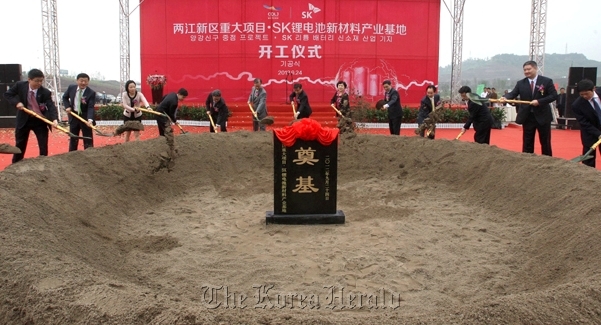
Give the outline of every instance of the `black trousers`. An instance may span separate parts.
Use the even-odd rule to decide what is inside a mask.
[[[400,131],[402,119],[402,116],[398,117],[392,118],[389,118],[389,124],[390,134],[393,135],[400,135]]]
[[[160,136],[164,136],[165,134],[165,130],[168,125],[169,127],[171,123],[170,123],[169,119],[163,116],[157,116],[156,118],[159,134]]]
[[[542,153],[544,155],[552,156],[551,137],[551,123],[539,124],[535,117],[533,113],[529,113],[526,121],[522,124],[523,130],[523,143],[522,152],[527,153],[534,153],[534,147],[535,135],[538,130],[539,136],[539,141],[541,145]]]
[[[474,138],[474,142],[482,144],[490,144],[491,128],[492,127],[490,127],[480,130],[475,130]]]
[[[36,136],[38,144],[40,156],[48,156],[48,134],[49,132],[48,125],[42,121],[33,118],[29,118],[28,122],[20,129],[15,128],[15,138],[16,144],[14,145],[21,150],[21,154],[14,154],[12,159],[12,163],[15,163],[23,159],[26,152],[30,131],[33,131]]]
[[[255,120],[253,115],[253,131],[266,131],[266,125],[264,124],[260,124],[260,122]]]
[[[73,117],[70,117],[69,126],[69,131],[75,135],[79,135],[81,130],[81,135],[85,137],[89,137],[91,139],[83,139],[84,150],[90,148],[94,147],[93,144],[93,134],[92,129],[83,122]],[[79,139],[75,138],[70,138],[69,143],[69,152],[78,150]]]
[[[227,132],[226,126],[227,122],[228,121],[224,122],[219,126],[220,130],[220,132]],[[212,124],[209,124],[210,130],[211,133],[215,133],[215,131]],[[215,124],[218,125],[215,123],[218,119],[216,118],[219,116],[215,115],[212,115],[212,118]],[[253,120],[253,124],[254,126],[254,122]]]

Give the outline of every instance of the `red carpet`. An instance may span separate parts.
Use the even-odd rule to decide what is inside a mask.
[[[552,132],[552,139],[553,153],[554,157],[566,159],[571,159],[580,155],[582,148],[580,138],[580,132],[575,130],[554,130]],[[504,149],[512,151],[521,152],[522,140],[522,131],[520,126],[511,125],[502,130],[492,129],[491,144]],[[54,155],[68,152],[68,136],[59,132],[55,131],[50,135],[49,146],[49,155]],[[124,141],[124,137],[117,137],[113,138],[94,136],[95,147],[118,144]],[[26,158],[37,157],[39,153],[36,140],[35,135],[31,132],[28,148],[26,154]],[[454,139],[460,131],[457,129],[437,129],[437,139]],[[14,145],[14,129],[0,129],[0,143],[8,143]],[[156,126],[147,126],[145,131],[141,133],[141,140],[157,137],[158,133]],[[0,154],[0,171],[11,163],[12,155]],[[388,129],[361,129],[359,133],[382,134],[388,134]],[[192,133],[196,133],[209,132],[207,127],[189,127],[184,126],[185,130]],[[473,142],[473,137],[474,131],[471,129],[463,135],[460,141]],[[407,136],[415,136],[413,129],[403,129],[400,135]],[[252,128],[229,127],[227,128],[233,132],[245,129],[249,130]],[[535,146],[535,153],[540,154],[540,146],[537,139]],[[115,127],[107,127],[102,129],[109,132]],[[80,140],[80,148],[83,148],[82,143]],[[597,169],[601,169],[598,163]]]

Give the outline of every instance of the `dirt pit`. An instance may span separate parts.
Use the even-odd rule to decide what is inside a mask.
[[[515,153],[488,146],[455,141],[357,134],[342,137],[339,151],[338,206],[347,215],[345,225],[299,226],[265,225],[265,212],[273,209],[273,150],[271,133],[239,132],[175,136],[178,152],[173,168],[155,169],[168,146],[164,138],[127,143],[23,161],[0,171],[0,261],[0,324],[476,324],[601,324],[601,203],[597,198],[601,184],[599,171],[560,159]]]

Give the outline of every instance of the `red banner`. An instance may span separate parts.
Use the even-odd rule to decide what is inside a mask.
[[[152,0],[141,4],[141,68],[143,80],[150,74],[162,74],[167,76],[166,93],[184,87],[190,92],[189,101],[203,102],[211,90],[220,89],[227,102],[246,101],[255,78],[261,78],[268,93],[268,102],[284,103],[292,89],[292,83],[302,83],[311,103],[328,102],[335,92],[335,83],[341,79],[348,84],[350,92],[360,95],[371,102],[383,97],[382,81],[389,79],[400,94],[403,103],[417,103],[425,93],[426,84],[438,84],[438,67],[440,0],[344,0],[303,0],[299,1],[243,0]],[[150,88],[144,84],[142,88],[145,93],[150,93]]]

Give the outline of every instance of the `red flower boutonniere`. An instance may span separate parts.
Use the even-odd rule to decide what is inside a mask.
[[[86,105],[87,103],[87,102],[85,98],[85,97],[82,96],[81,99],[81,103],[82,105]]]
[[[138,103],[138,100],[133,100],[134,105]]]
[[[544,90],[545,90],[543,85],[539,85],[538,87],[537,85],[537,90],[542,94],[540,95],[544,95]]]

